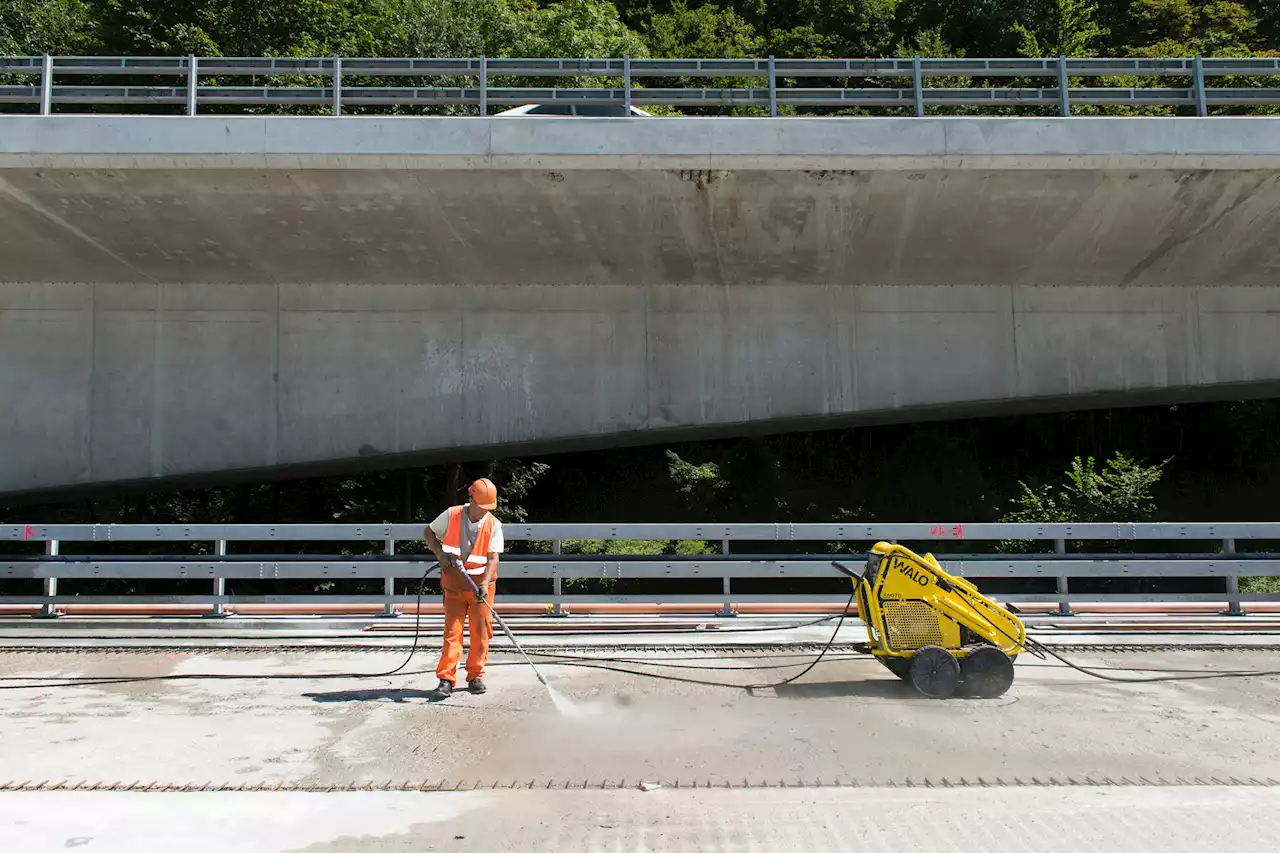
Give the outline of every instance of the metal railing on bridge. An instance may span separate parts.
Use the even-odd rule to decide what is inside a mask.
[[[546,593],[503,594],[503,602],[543,607],[557,615],[573,604],[709,605],[728,615],[749,602],[834,607],[844,604],[848,594],[786,594],[741,592],[732,588],[734,579],[833,578],[832,559],[861,563],[860,553],[878,540],[899,541],[924,550],[977,546],[969,553],[938,553],[947,571],[974,579],[1049,579],[1055,592],[1007,595],[1004,599],[1021,604],[1048,604],[1067,616],[1074,602],[1219,602],[1229,614],[1241,614],[1241,602],[1280,602],[1280,595],[1240,593],[1240,577],[1280,576],[1280,556],[1264,549],[1280,537],[1280,523],[994,524],[508,524],[503,528],[508,542],[542,543],[542,553],[509,553],[502,558],[500,578],[549,580]],[[42,580],[43,594],[0,596],[0,605],[34,607],[48,617],[67,605],[183,605],[221,616],[238,605],[364,605],[389,616],[417,599],[412,593],[396,593],[395,579],[416,580],[434,558],[425,553],[397,554],[397,543],[421,542],[423,528],[418,524],[65,525],[0,525],[0,543],[25,543],[29,554],[11,554],[25,546],[6,544],[0,559],[0,580]],[[578,578],[715,579],[721,587],[717,594],[566,594],[561,583]],[[102,579],[209,581],[210,595],[59,595],[58,582]],[[382,594],[228,595],[226,582],[291,580],[332,581],[339,579],[382,579]],[[561,553],[565,540],[703,541],[721,553],[693,556],[627,556]],[[1199,578],[1222,584],[1217,591],[1197,593],[1072,593],[1068,585],[1072,579],[1135,579]],[[340,543],[380,552],[361,555],[306,554],[301,546]],[[1127,543],[1125,552],[1089,553],[1088,542]],[[1021,553],[996,552],[992,544],[1022,542]],[[62,554],[62,543],[74,543],[82,555]],[[761,542],[791,553],[761,553]],[[266,546],[279,550],[284,542],[292,553],[263,553]],[[189,553],[153,553],[166,547]]]
[[[36,106],[41,115],[103,105],[121,105],[143,111],[156,106],[176,106],[195,116],[202,107],[320,106],[339,116],[345,109],[476,106],[484,116],[492,105],[657,105],[681,107],[759,107],[777,116],[779,107],[838,109],[893,106],[923,117],[929,107],[1055,107],[1065,117],[1076,106],[1184,107],[1206,117],[1211,106],[1262,106],[1280,104],[1280,88],[1261,86],[1208,86],[1209,79],[1280,76],[1280,58],[1064,58],[946,59],[918,58],[850,59],[787,59],[473,58],[117,57],[45,56],[0,56],[0,74],[35,78],[35,82],[0,85],[0,104]],[[584,78],[618,79],[620,87],[545,88],[491,85],[501,78]],[[760,87],[640,87],[636,79],[744,78],[762,81]],[[1071,86],[1071,79],[1128,78],[1185,78],[1186,86]],[[476,85],[387,85],[389,78],[475,78]],[[100,79],[110,77],[181,78],[182,85],[109,85]],[[1051,88],[989,85],[1013,78],[1054,80]],[[969,78],[990,84],[981,86],[927,85],[938,78]],[[270,77],[270,85],[228,85],[229,80]],[[850,89],[849,80],[883,80],[887,85]],[[844,81],[830,87],[797,86],[795,81]],[[89,85],[70,85],[57,78],[100,78]],[[305,79],[321,78],[327,85],[309,85]]]

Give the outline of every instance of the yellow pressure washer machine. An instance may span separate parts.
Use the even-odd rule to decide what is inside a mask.
[[[835,566],[853,578],[859,611],[869,633],[869,651],[887,668],[928,697],[948,698],[956,694],[992,699],[1005,693],[1013,683],[1015,658],[1024,648],[1027,639],[1024,624],[1014,613],[981,594],[971,582],[945,572],[931,553],[921,556],[900,545],[881,542],[873,547],[861,576],[839,564]]]

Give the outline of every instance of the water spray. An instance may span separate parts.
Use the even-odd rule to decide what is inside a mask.
[[[594,705],[585,705],[574,702],[554,688],[547,680],[522,647],[511,630],[492,605],[487,596],[481,596],[479,587],[470,575],[456,558],[451,558],[451,563],[456,571],[464,577],[477,599],[485,605],[494,619],[534,673],[538,681],[543,685],[555,707],[563,716],[588,716],[600,713],[603,709]]]

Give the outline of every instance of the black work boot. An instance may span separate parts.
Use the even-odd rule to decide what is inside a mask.
[[[454,687],[453,683],[445,680],[440,680],[438,686],[427,695],[428,700],[434,702],[441,701],[451,696]]]
[[[482,679],[477,678],[468,682],[468,686],[471,693],[477,695],[484,694],[487,689]]]

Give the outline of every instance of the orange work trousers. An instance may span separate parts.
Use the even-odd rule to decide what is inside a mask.
[[[470,621],[470,641],[466,667],[467,681],[473,681],[484,677],[489,645],[493,634],[492,615],[487,606],[479,601],[471,591],[458,591],[445,588],[444,593],[444,626],[442,651],[437,670],[437,678],[452,683],[456,681],[457,668],[461,658],[464,622]],[[496,583],[490,583],[487,593],[491,603],[496,589]]]

